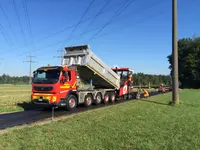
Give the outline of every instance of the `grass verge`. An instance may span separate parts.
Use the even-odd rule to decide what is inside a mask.
[[[169,106],[168,104],[171,99],[171,93],[160,95],[147,99],[143,99],[139,101],[133,101],[101,109],[88,111],[68,119],[58,121],[39,126],[25,127],[22,129],[17,129],[11,130],[4,134],[0,134],[0,149],[4,150],[5,149],[34,149],[45,149],[49,150],[62,149],[119,149],[153,149],[151,150],[160,149],[200,149],[199,140],[200,142],[200,95],[199,90],[184,90],[180,92],[181,104],[175,107]]]

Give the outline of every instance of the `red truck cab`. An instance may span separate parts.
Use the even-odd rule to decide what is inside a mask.
[[[32,82],[32,92],[31,99],[33,103],[39,104],[64,105],[64,98],[65,100],[67,94],[71,92],[76,91],[76,71],[74,70],[69,70],[67,66],[61,67],[63,66],[53,66],[51,67],[42,67],[34,71],[34,76]]]

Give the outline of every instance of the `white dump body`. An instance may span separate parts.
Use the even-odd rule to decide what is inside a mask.
[[[85,81],[91,81],[92,78],[92,84],[97,88],[112,88],[119,89],[120,87],[120,76],[117,74],[108,66],[93,53],[90,50],[88,45],[84,45],[82,46],[66,47],[65,50],[64,58],[62,64],[62,65],[75,66],[76,66],[77,72],[78,72],[78,76]]]

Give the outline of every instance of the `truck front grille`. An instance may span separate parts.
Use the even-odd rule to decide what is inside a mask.
[[[47,100],[38,101],[40,100],[34,100],[34,103],[37,104],[49,104],[51,103]]]
[[[53,90],[53,87],[51,86],[34,86],[34,90],[39,91],[49,91]]]

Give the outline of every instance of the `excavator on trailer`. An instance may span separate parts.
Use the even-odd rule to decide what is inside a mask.
[[[108,102],[112,103],[119,99],[140,99],[140,91],[133,88],[133,84],[132,77],[133,70],[129,68],[110,68],[91,51],[89,45],[81,45],[77,46],[65,47],[65,51],[62,62],[62,66],[47,66],[41,67],[34,71],[32,83],[32,91],[31,100],[34,104],[43,105],[48,105],[60,107],[64,107],[68,110],[71,110],[75,108],[80,104],[84,104],[86,108],[93,104],[97,105],[101,103],[107,104]]]

